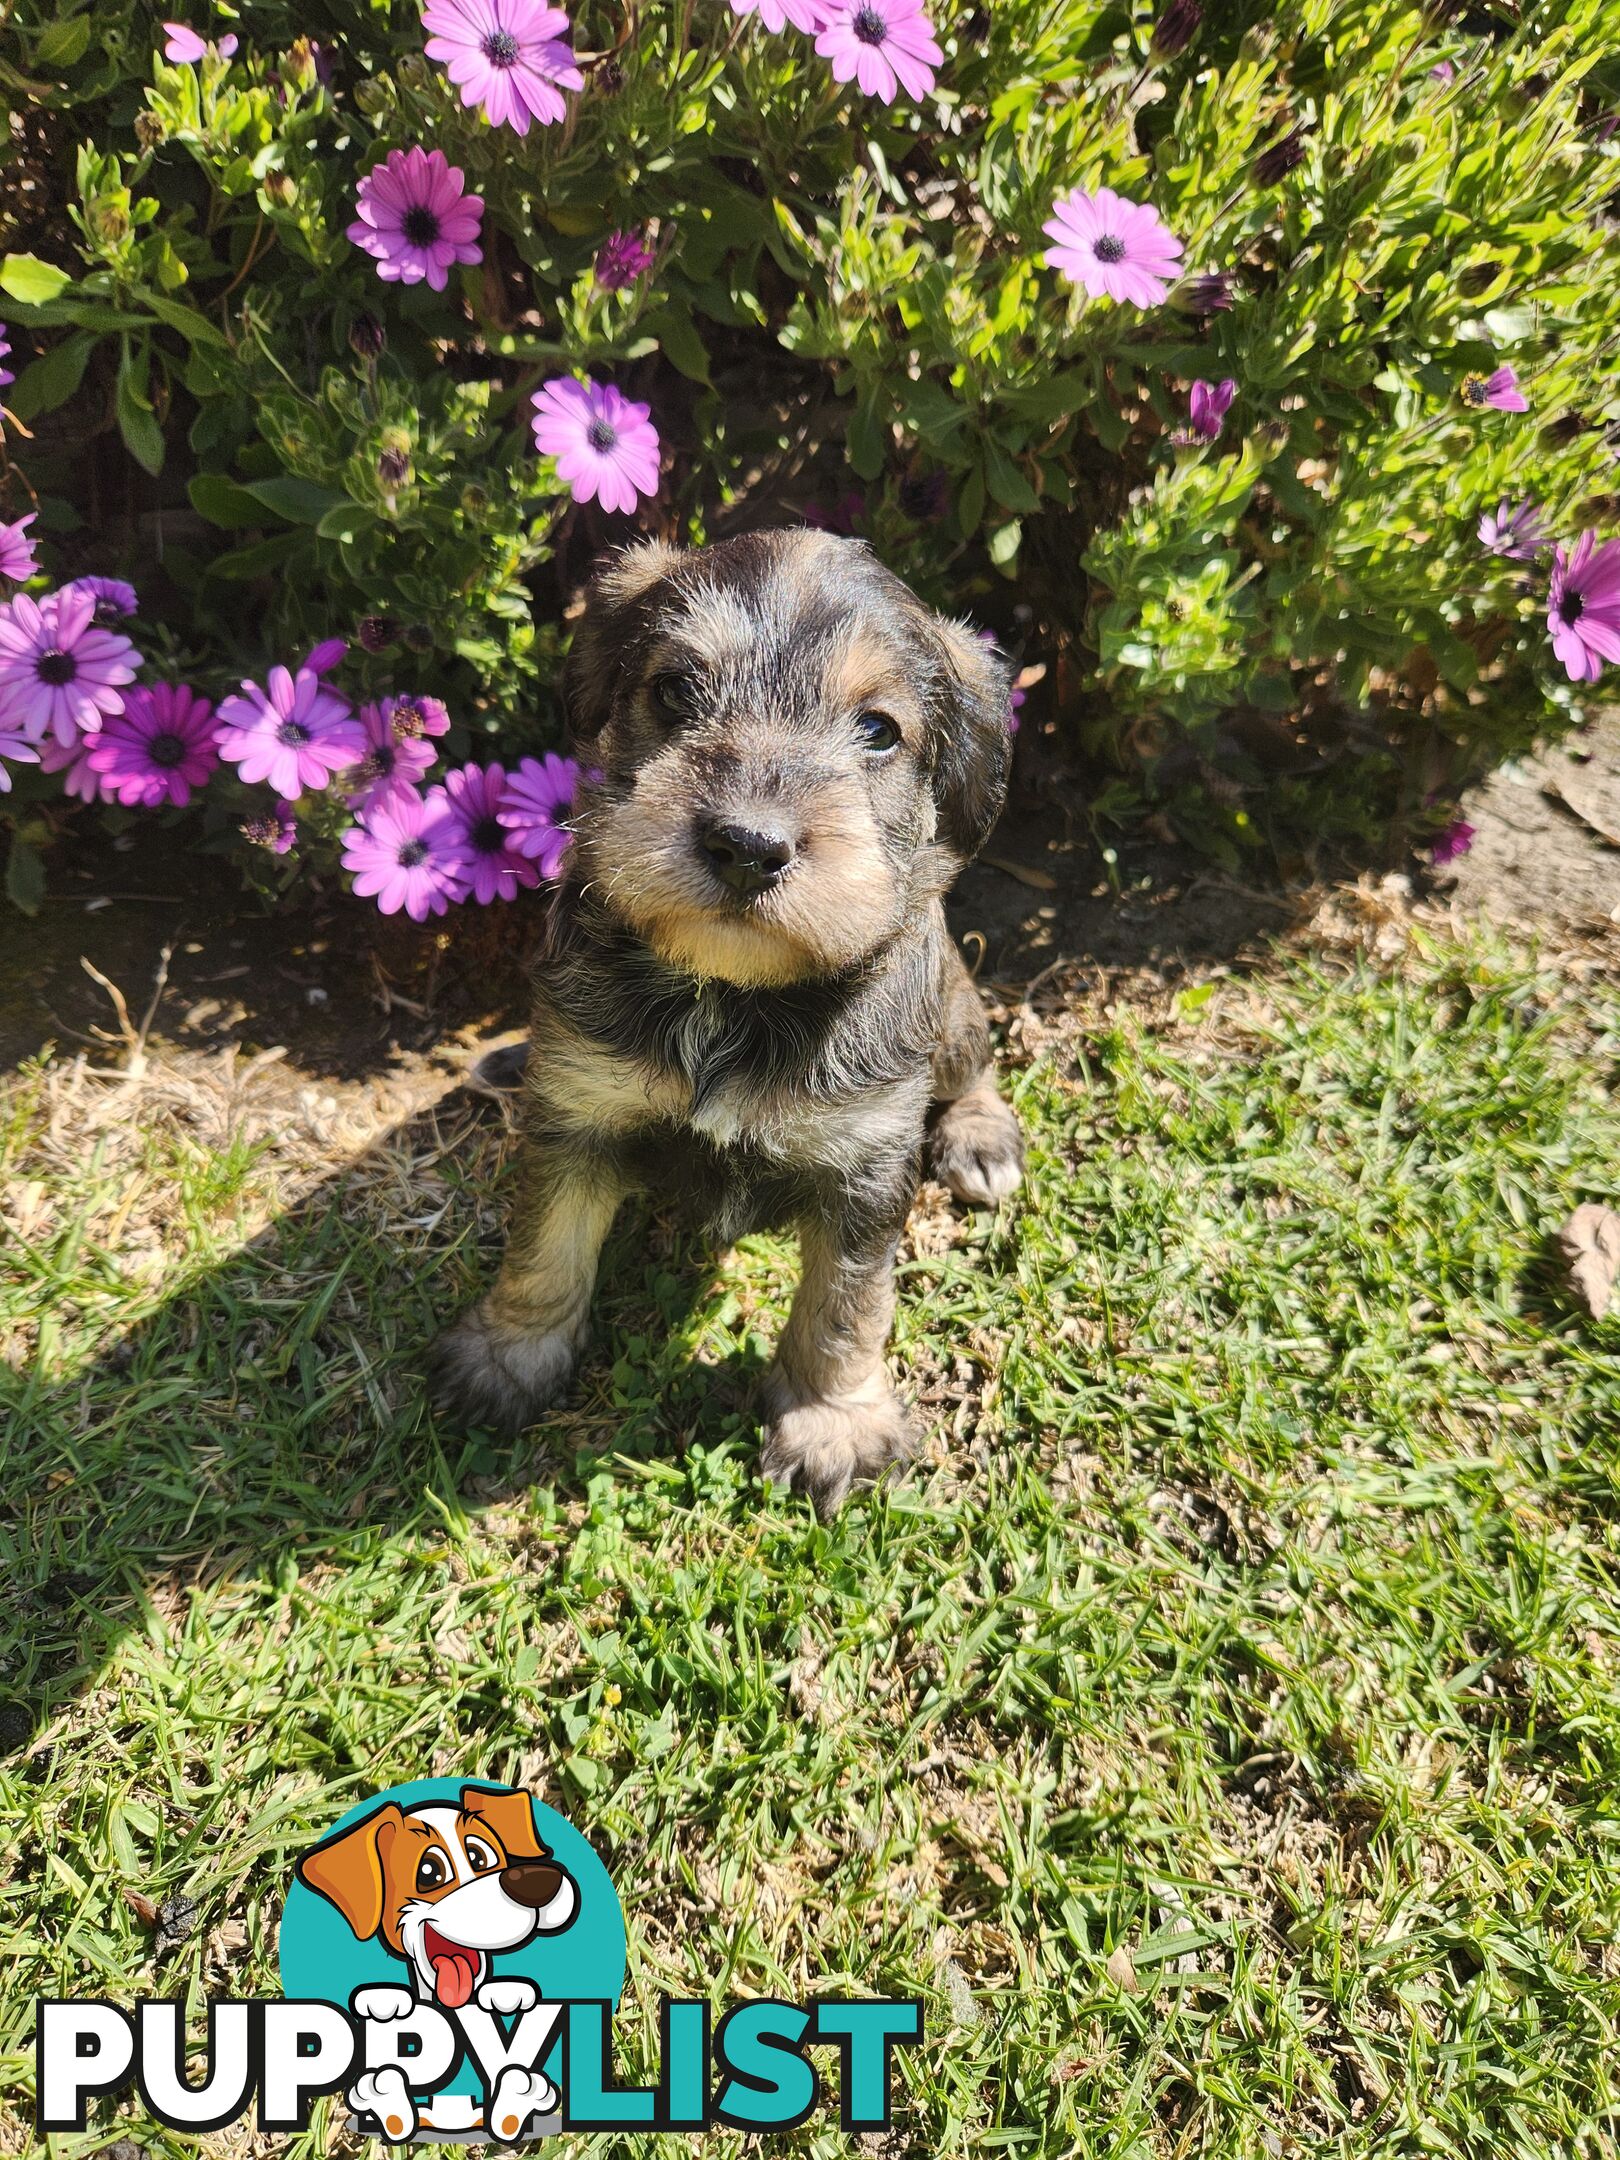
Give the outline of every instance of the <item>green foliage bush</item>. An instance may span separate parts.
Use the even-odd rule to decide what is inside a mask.
[[[457,754],[533,751],[556,741],[555,681],[575,585],[599,551],[642,527],[697,541],[829,505],[932,601],[976,615],[1047,672],[1025,713],[1131,777],[1089,796],[1092,815],[1128,817],[1145,780],[1183,832],[1222,853],[1317,822],[1363,832],[1578,711],[1547,641],[1545,569],[1488,555],[1475,528],[1500,499],[1533,498],[1555,539],[1620,527],[1615,470],[1620,65],[1611,0],[1418,8],[1395,0],[1152,9],[1084,0],[998,0],[934,13],[944,57],[933,94],[886,105],[836,81],[809,38],[703,0],[581,6],[571,32],[585,82],[560,125],[517,136],[462,107],[407,0],[265,0],[192,27],[241,40],[233,59],[170,66],[147,8],[19,0],[5,29],[4,306],[14,344],[5,517],[38,503],[47,577],[120,570],[140,585],[148,657],[213,693],[374,617],[388,649],[351,656],[353,694],[430,689],[451,705]],[[484,259],[435,292],[387,284],[346,236],[360,179],[389,149],[439,146],[485,200]],[[529,438],[531,392],[576,371],[648,402],[665,450],[661,492],[636,521],[572,502]],[[1186,279],[1153,309],[1088,298],[1044,262],[1043,224],[1061,193],[1105,185],[1152,207],[1185,245]],[[656,266],[625,292],[603,291],[591,265],[613,230],[643,233]],[[1182,442],[1193,379],[1238,384],[1219,442]],[[1469,408],[1463,380],[1512,365],[1529,412]],[[228,841],[244,796],[227,774],[206,796],[205,819]],[[32,773],[10,800],[36,818],[55,784]]]

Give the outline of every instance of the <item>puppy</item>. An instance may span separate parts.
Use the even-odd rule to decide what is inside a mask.
[[[565,1390],[583,1343],[600,1248],[625,1194],[649,1186],[687,1201],[724,1241],[772,1224],[798,1226],[804,1276],[765,1385],[765,1474],[806,1491],[824,1514],[910,1449],[912,1426],[885,1373],[896,1245],[925,1164],[965,1202],[993,1206],[1020,1183],[1023,1151],[1016,1120],[994,1091],[982,1006],[945,926],[941,899],[1000,813],[1009,759],[1010,669],[970,631],[931,613],[859,543],[813,532],[772,532],[685,554],[657,541],[632,548],[595,579],[569,668],[569,714],[587,781],[538,989],[526,1078],[521,1190],[495,1287],[441,1342],[440,1399],[472,1420],[519,1430]]]

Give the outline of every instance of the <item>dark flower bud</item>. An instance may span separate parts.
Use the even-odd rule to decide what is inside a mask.
[[[386,346],[386,332],[383,323],[370,311],[362,311],[351,323],[348,335],[351,350],[359,357],[369,361],[380,357]]]
[[[462,489],[460,498],[461,508],[469,516],[480,516],[488,509],[490,500],[487,490],[475,482],[469,482]]]
[[[1305,155],[1304,128],[1297,123],[1288,133],[1269,146],[1256,160],[1253,169],[1255,181],[1263,187],[1274,187],[1303,162]]]
[[[589,86],[604,96],[615,96],[622,90],[625,78],[622,66],[616,60],[606,59],[593,69]]]
[[[273,202],[283,207],[289,207],[296,199],[297,193],[296,182],[284,171],[273,171],[266,175],[263,184],[264,193]]]
[[[1495,260],[1465,267],[1459,274],[1457,282],[1459,292],[1466,297],[1477,297],[1491,287],[1501,274],[1502,264]]]
[[[148,153],[158,148],[165,139],[166,129],[163,120],[156,113],[143,109],[134,118],[134,132],[140,149]]]
[[[359,619],[356,630],[356,637],[363,650],[372,653],[380,653],[392,645],[397,634],[395,626],[387,616],[369,615]]]
[[[1155,58],[1164,59],[1175,57],[1189,45],[1201,26],[1203,10],[1199,0],[1171,0],[1160,15],[1152,34],[1150,49]]]
[[[1216,272],[1197,275],[1182,280],[1170,295],[1172,303],[1185,312],[1197,315],[1207,315],[1232,309],[1233,301],[1232,289],[1225,274]]]
[[[408,649],[420,655],[425,655],[433,651],[435,643],[433,632],[429,626],[419,623],[413,623],[406,626],[402,634],[404,642]]]
[[[377,463],[378,476],[385,487],[391,490],[404,486],[411,478],[412,466],[408,450],[396,444],[389,444],[380,453]]]
[[[910,470],[902,478],[897,492],[900,507],[908,517],[919,523],[933,522],[943,516],[949,504],[949,485],[946,473],[937,468],[932,471]]]

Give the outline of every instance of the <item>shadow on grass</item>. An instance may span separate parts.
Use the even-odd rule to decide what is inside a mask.
[[[0,1750],[26,1752],[63,1703],[94,1681],[123,1633],[197,1586],[244,1574],[291,1581],[313,1565],[359,1559],[402,1530],[441,1535],[447,1521],[549,1482],[563,1505],[607,1458],[676,1458],[693,1442],[752,1441],[751,1393],[764,1356],[737,1324],[736,1297],[715,1290],[719,1261],[704,1241],[630,1202],[605,1252],[591,1343],[568,1404],[513,1445],[430,1410],[423,1376],[431,1338],[493,1272],[501,1233],[500,1111],[464,1087],[391,1130],[221,1262],[183,1275],[102,1353],[54,1374],[0,1367],[0,1413],[8,1472],[0,1505]],[[47,1360],[57,1323],[116,1270],[115,1239],[86,1251],[71,1233],[51,1254],[35,1254]]]

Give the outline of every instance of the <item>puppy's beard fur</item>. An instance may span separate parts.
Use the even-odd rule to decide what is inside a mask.
[[[691,797],[675,777],[647,776],[622,802],[597,801],[579,822],[576,858],[585,889],[667,963],[693,975],[748,987],[775,987],[836,975],[873,954],[896,933],[905,917],[907,898],[865,802],[853,787],[832,786],[818,793],[805,809],[806,838],[778,884],[741,905],[725,892],[696,851]]]

